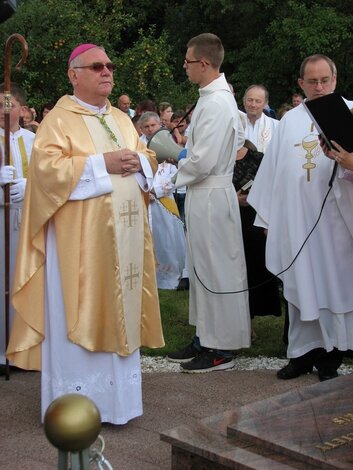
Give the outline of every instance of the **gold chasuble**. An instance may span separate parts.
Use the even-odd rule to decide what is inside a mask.
[[[70,194],[79,181],[88,156],[124,148],[135,150],[146,155],[154,172],[158,169],[155,156],[140,140],[128,116],[108,104],[104,118],[116,138],[116,144],[97,116],[65,95],[46,117],[37,132],[30,164],[26,195],[22,220],[12,300],[16,311],[7,356],[17,367],[40,370],[41,366],[40,345],[44,338],[45,246],[47,224],[51,219],[55,226],[63,295],[66,312],[67,336],[69,340],[90,351],[112,352],[126,357],[141,346],[156,348],[164,346],[160,317],[158,293],[156,284],[155,263],[152,241],[143,194],[134,176],[110,175],[114,190],[109,194],[84,200],[69,201]],[[47,289],[55,289],[56,285],[49,285]]]

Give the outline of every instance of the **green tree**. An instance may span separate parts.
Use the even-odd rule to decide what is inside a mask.
[[[70,90],[70,86],[65,72],[70,51],[80,42],[94,42],[100,44],[108,44],[108,53],[114,53],[110,46],[109,37],[106,29],[101,27],[102,18],[90,9],[84,8],[78,8],[78,2],[71,0],[63,0],[59,2],[52,0],[44,2],[37,0],[28,0],[22,2],[17,12],[10,19],[0,26],[1,43],[5,43],[8,36],[14,32],[22,34],[28,42],[29,50],[29,56],[27,62],[20,73],[13,72],[13,80],[21,83],[25,89],[29,102],[33,105],[37,106],[44,101],[53,101]],[[115,40],[119,40],[118,33],[119,27],[117,26],[113,33]],[[118,21],[126,21],[121,12],[116,15]],[[14,50],[12,54],[14,63],[17,59],[17,50],[14,45]]]
[[[116,94],[125,93],[129,94],[135,104],[141,100],[147,98],[151,99],[157,102],[164,101],[170,101],[174,107],[184,107],[190,100],[193,101],[196,90],[186,83],[178,84],[174,82],[171,64],[172,50],[167,35],[163,32],[158,38],[154,27],[150,27],[145,33],[142,29],[138,31],[138,38],[134,44],[120,55],[117,61],[118,65]]]
[[[0,37],[3,45],[10,34],[16,31],[25,37],[29,46],[29,57],[21,73],[13,72],[12,80],[21,83],[25,90],[29,103],[37,107],[47,101],[56,101],[61,95],[70,92],[71,88],[65,72],[69,54],[76,45],[83,42],[91,42],[103,45],[112,61],[118,65],[116,76],[116,87],[112,96],[113,103],[120,92],[129,93],[137,101],[152,95],[156,100],[159,94],[167,96],[168,90],[173,90],[174,86],[172,68],[169,64],[171,55],[166,34],[157,35],[153,27],[145,32],[140,29],[131,47],[125,48],[122,38],[125,31],[136,23],[131,13],[125,11],[122,0],[105,1],[101,0],[93,1],[63,0],[59,3],[55,0],[24,0],[14,16],[0,26]],[[17,42],[12,53],[13,65],[17,61],[20,48]]]
[[[331,57],[336,63],[339,73],[339,90],[344,94],[352,94],[352,76],[353,68],[351,46],[353,35],[353,16],[339,11],[334,7],[310,1],[289,0],[285,10],[271,21],[265,31],[246,45],[240,52],[238,56],[239,69],[231,76],[235,81],[241,84],[242,91],[251,83],[263,83],[270,89],[271,102],[277,106],[288,100],[292,92],[296,91],[300,64],[306,56],[317,53],[325,54]]]
[[[272,105],[277,106],[288,99],[293,91],[297,91],[297,79],[300,63],[305,56],[314,53],[323,53],[328,55],[336,62],[338,70],[338,90],[348,97],[353,94],[353,62],[352,58],[353,16],[350,0],[261,0],[173,0],[64,0],[58,2],[54,0],[23,0],[15,15],[0,26],[0,39],[2,44],[12,32],[22,33],[29,43],[30,56],[27,63],[20,74],[13,72],[13,79],[23,84],[32,105],[54,99],[71,90],[65,72],[68,54],[80,42],[92,42],[104,45],[111,60],[117,63],[118,69],[115,75],[116,85],[112,98],[113,102],[121,92],[130,94],[135,104],[143,98],[150,97],[158,101],[170,101],[176,109],[196,100],[197,90],[186,81],[183,65],[187,41],[192,37],[203,32],[212,32],[220,36],[225,48],[225,58],[222,69],[235,88],[237,99],[241,100],[245,88],[252,83],[263,83],[269,88]],[[14,46],[13,59],[15,64],[20,46]]]
[[[271,103],[277,106],[288,99],[293,91],[298,91],[297,80],[300,63],[305,56],[314,53],[323,53],[328,55],[336,62],[339,74],[338,87],[340,91],[348,96],[353,94],[352,27],[352,2],[347,0],[284,0],[280,2],[276,0],[221,0],[186,0],[181,2],[168,2],[165,27],[176,46],[174,51],[179,70],[185,53],[185,45],[191,37],[203,32],[213,32],[221,38],[225,48],[225,58],[222,69],[234,87],[239,104],[246,87],[253,83],[262,83],[269,88]],[[175,70],[175,77],[181,79],[181,73]]]

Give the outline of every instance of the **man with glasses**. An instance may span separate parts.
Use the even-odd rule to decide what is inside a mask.
[[[112,107],[108,99],[113,87],[113,66],[103,48],[90,44],[82,44],[73,50],[68,63],[68,75],[73,88],[73,96],[63,96],[41,124],[34,143],[19,244],[20,248],[14,283],[13,302],[16,313],[7,356],[20,368],[42,370],[42,417],[53,399],[66,393],[81,393],[92,399],[100,411],[102,422],[123,424],[142,413],[139,349],[142,344],[152,348],[163,346],[152,242],[143,193],[151,188],[157,164],[155,157],[139,139],[131,120],[126,114]]]
[[[233,350],[250,346],[250,320],[248,302],[246,271],[238,199],[232,183],[233,170],[237,149],[242,146],[244,139],[237,106],[224,75],[220,70],[224,55],[223,45],[218,37],[212,34],[204,33],[191,39],[187,45],[184,67],[189,80],[199,86],[199,99],[192,115],[186,158],[180,161],[176,179],[176,187],[187,186],[185,205],[185,220],[187,233],[190,289],[189,306],[189,323],[196,326],[196,334],[191,343],[182,350],[169,354],[169,360],[180,363],[184,373],[199,373],[226,369],[234,367]]]
[[[317,131],[302,104],[286,113],[280,122],[263,160],[247,200],[258,211],[255,224],[268,230],[266,252],[267,267],[274,275],[279,273],[284,285],[284,295],[289,304],[289,324],[287,356],[290,360],[288,365],[276,372],[279,379],[291,379],[312,371],[315,365],[321,382],[338,376],[337,370],[341,364],[344,352],[353,347],[353,291],[352,287],[353,269],[353,185],[338,174],[335,178],[330,193],[329,185],[333,172],[334,162],[325,156],[320,146]],[[326,56],[318,54],[307,57],[302,63],[298,83],[309,101],[331,93],[335,90],[337,75],[335,63]],[[316,226],[323,205],[321,217]]]

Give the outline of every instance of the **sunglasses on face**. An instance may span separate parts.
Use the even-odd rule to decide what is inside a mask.
[[[109,62],[107,63],[95,62],[89,65],[72,67],[75,69],[86,68],[98,73],[102,72],[104,69],[105,66],[109,71],[109,72],[113,72],[115,67],[113,63]]]

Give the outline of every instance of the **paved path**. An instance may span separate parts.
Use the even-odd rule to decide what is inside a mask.
[[[171,469],[171,450],[168,444],[160,441],[159,433],[183,424],[191,424],[202,418],[213,415],[296,388],[304,387],[318,381],[317,374],[303,376],[289,381],[282,381],[277,379],[273,370],[232,370],[200,374],[184,374],[176,372],[156,372],[143,374],[144,415],[123,426],[103,425],[101,433],[105,439],[106,447],[104,454],[115,470],[142,470]],[[40,420],[40,373],[16,371],[11,376],[10,381],[5,381],[4,377],[0,377],[0,469],[13,470],[44,470],[55,469],[57,464],[57,452],[46,439]]]

